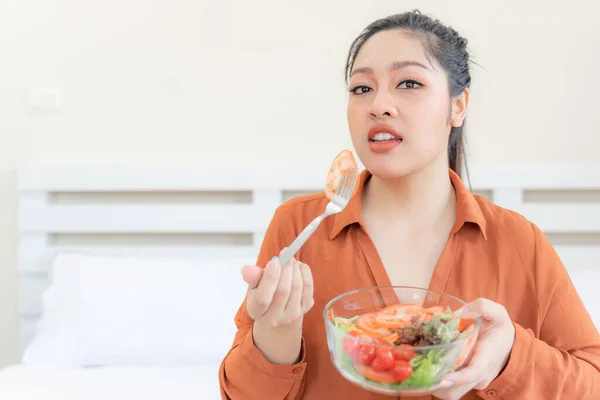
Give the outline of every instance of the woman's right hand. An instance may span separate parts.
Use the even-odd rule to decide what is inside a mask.
[[[314,306],[313,292],[314,290],[312,274],[307,265],[292,258],[286,267],[279,266],[279,258],[273,257],[264,269],[254,266],[247,266],[242,269],[243,278],[250,285],[246,305],[248,314],[255,322],[261,325],[274,328],[293,324],[301,320],[303,315]]]

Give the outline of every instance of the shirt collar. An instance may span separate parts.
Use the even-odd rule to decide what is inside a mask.
[[[480,230],[487,241],[486,228],[486,222],[485,217],[475,197],[464,184],[459,176],[453,170],[449,169],[449,175],[456,192],[456,220],[450,234],[456,234],[465,224],[470,223],[475,224]],[[352,224],[358,223],[362,228],[362,216],[361,212],[362,200],[362,193],[366,182],[371,177],[371,173],[366,169],[361,172],[357,183],[359,186],[355,194],[349,202],[345,209],[341,212],[331,217],[334,219],[330,235],[330,239],[334,239],[344,228]]]

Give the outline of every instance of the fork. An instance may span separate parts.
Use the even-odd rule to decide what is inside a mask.
[[[335,192],[327,206],[325,212],[320,215],[310,222],[302,232],[298,236],[288,248],[284,249],[280,257],[280,266],[285,267],[291,259],[300,249],[314,232],[323,220],[327,217],[341,212],[348,204],[352,196],[357,181],[358,173],[357,168],[353,168],[341,177]]]

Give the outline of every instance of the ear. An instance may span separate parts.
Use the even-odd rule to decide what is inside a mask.
[[[456,97],[452,99],[452,104],[451,125],[456,128],[462,126],[468,109],[470,92],[467,87],[463,92],[463,93]]]

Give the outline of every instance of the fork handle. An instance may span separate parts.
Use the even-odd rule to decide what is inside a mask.
[[[281,267],[286,266],[291,259],[300,249],[308,239],[312,235],[323,220],[328,214],[327,213],[323,213],[308,224],[305,229],[301,232],[289,247],[284,250],[279,258]]]

